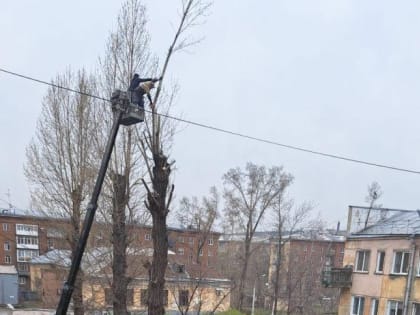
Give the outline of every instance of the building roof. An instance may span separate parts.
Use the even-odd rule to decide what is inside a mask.
[[[349,238],[372,237],[394,236],[401,235],[420,235],[420,210],[415,211],[397,210],[392,210],[392,213],[382,213],[382,218],[379,218],[376,222],[372,224],[368,224],[366,228],[362,228],[357,231],[352,233],[348,236]],[[364,222],[362,225],[364,226]]]
[[[292,232],[286,231],[281,235],[284,240],[292,239],[290,240],[312,240],[334,242],[345,242],[345,236],[343,231],[322,230],[306,229]],[[252,243],[268,243],[272,240],[277,238],[277,231],[266,231],[264,232],[256,232],[253,238]],[[219,239],[219,243],[228,242],[240,242],[244,241],[245,237],[245,233],[234,233],[232,234],[223,234]]]
[[[168,253],[168,267],[165,274],[167,279],[171,281],[189,281],[199,279],[206,282],[230,282],[230,280],[222,278],[216,269],[212,268],[208,268],[201,265],[184,265],[176,260],[175,253],[169,250]],[[82,269],[87,273],[93,275],[99,275],[110,272],[110,268],[112,259],[112,248],[102,247],[93,249],[87,251],[83,257],[82,264]],[[66,268],[69,268],[71,264],[70,256],[71,250],[61,250],[55,249],[43,255],[31,259],[30,264],[40,264],[53,265]],[[146,267],[153,252],[150,248],[136,250],[129,250],[127,260],[134,263],[136,278],[147,279],[148,273]]]
[[[70,220],[67,217],[49,214],[48,215],[44,212],[39,210],[28,209],[26,210],[14,208],[9,209],[5,208],[0,208],[0,217],[25,218],[44,220],[59,220],[64,222]],[[191,226],[185,228],[183,227],[174,227],[168,226],[167,229],[171,232],[184,232],[194,234],[203,233]],[[152,229],[151,225],[140,223],[130,223],[134,226],[137,226],[143,228]],[[215,231],[210,231],[210,235],[217,237],[222,233]],[[102,223],[97,221],[94,223]]]
[[[0,274],[17,274],[17,270],[16,270],[15,266],[11,265],[0,265]]]

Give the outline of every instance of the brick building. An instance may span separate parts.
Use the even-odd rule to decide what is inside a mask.
[[[341,233],[336,231],[310,230],[305,230],[282,236],[281,254],[280,263],[280,284],[279,297],[277,303],[277,309],[280,311],[286,311],[291,313],[308,314],[317,314],[337,309],[340,289],[323,286],[321,279],[324,269],[329,268],[341,267],[343,262],[345,238]],[[276,265],[278,254],[278,238],[272,238],[271,243],[269,277],[269,283],[272,287],[275,282],[275,277]]]
[[[291,233],[287,232],[283,233],[281,241],[280,274],[280,290],[278,295],[277,308],[279,312],[287,310],[291,313],[312,314],[317,310],[327,310],[336,309],[338,305],[339,289],[331,287],[323,287],[321,280],[323,270],[327,267],[331,268],[342,267],[344,252],[345,235],[343,231],[329,230],[304,230]],[[276,232],[256,232],[251,247],[252,253],[248,268],[248,275],[245,287],[245,295],[244,306],[251,308],[253,300],[256,308],[272,309],[273,301],[276,265],[279,249],[279,239]],[[244,239],[244,234],[238,233],[236,234],[225,234],[221,236],[220,241],[219,255],[221,256],[220,269],[225,275],[238,281],[243,262],[242,258]],[[233,303],[239,297],[235,290],[232,295]],[[255,300],[253,295],[255,287]]]
[[[20,295],[20,300],[32,299],[35,291],[31,287],[31,259],[44,255],[53,250],[68,250],[69,220],[59,219],[25,213],[21,211],[5,209],[0,209],[0,265],[14,265],[18,271]],[[217,258],[219,233],[213,232],[205,235],[193,229],[185,229],[169,228],[168,239],[170,250],[177,263],[193,269],[199,264],[202,275],[211,274],[213,278],[217,278],[217,274],[215,274]],[[129,237],[129,250],[138,253],[152,248],[151,227],[144,225],[127,225]],[[88,248],[103,248],[110,247],[110,229],[104,228],[103,224],[94,223],[88,243]]]

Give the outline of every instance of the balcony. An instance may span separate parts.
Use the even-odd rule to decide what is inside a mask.
[[[333,268],[327,267],[323,270],[322,275],[322,283],[325,287],[336,288],[347,288],[351,287],[352,283],[352,271],[353,271],[351,267],[339,268]]]
[[[37,225],[21,224],[16,224],[16,235],[31,236],[38,236],[38,227]]]

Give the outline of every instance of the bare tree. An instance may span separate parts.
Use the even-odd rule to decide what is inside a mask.
[[[92,132],[97,126],[97,121],[91,99],[82,94],[73,94],[65,90],[54,87],[50,87],[43,102],[42,112],[38,122],[36,137],[27,148],[26,154],[25,175],[30,183],[33,204],[48,216],[63,218],[70,220],[69,229],[66,238],[74,256],[79,237],[81,221],[89,193],[93,184],[94,176],[93,167],[91,161],[92,155],[91,136]],[[58,76],[54,83],[60,86],[68,86],[86,93],[91,93],[92,80],[83,70],[75,73],[69,69],[65,74]],[[82,274],[80,273],[75,285],[73,296],[74,314],[79,315],[84,313],[82,290]]]
[[[143,179],[143,183],[147,191],[147,198],[146,207],[149,211],[152,217],[153,227],[152,226],[153,252],[152,262],[149,269],[148,303],[148,315],[164,315],[164,293],[165,273],[168,261],[168,249],[167,228],[166,221],[172,199],[174,189],[174,185],[170,183],[170,176],[173,163],[170,163],[168,154],[169,144],[165,141],[165,136],[164,131],[170,129],[169,121],[161,118],[162,110],[165,110],[164,106],[164,98],[161,97],[163,90],[162,80],[155,93],[151,107],[151,114],[147,119],[145,131],[140,143],[150,179],[150,185]],[[179,23],[172,41],[169,47],[161,72],[161,78],[164,79],[170,60],[176,52],[196,43],[197,41],[190,39],[186,33],[190,28],[198,23],[210,5],[199,0],[186,0],[182,2],[182,10]],[[169,104],[166,108],[166,112],[168,111],[173,98],[169,97]],[[161,113],[157,112],[160,108]],[[173,135],[170,131],[169,136]]]
[[[369,219],[371,211],[373,207],[380,207],[380,205],[375,205],[376,201],[381,197],[383,192],[382,193],[381,186],[375,181],[368,186],[368,194],[365,198],[365,202],[369,203],[369,207],[364,226],[366,228],[369,222]]]
[[[214,223],[218,216],[219,196],[216,187],[211,187],[209,195],[204,197],[200,200],[196,197],[189,198],[185,197],[181,199],[180,206],[176,212],[176,216],[181,226],[193,231],[196,236],[197,243],[192,242],[188,242],[186,269],[188,276],[188,299],[184,295],[182,299],[175,293],[183,291],[183,285],[173,286],[171,291],[178,309],[181,314],[187,314],[190,310],[199,315],[205,306],[207,312],[214,313],[220,306],[230,293],[230,287],[216,295],[218,289],[217,285],[208,280],[216,278],[216,258],[217,254],[213,251],[211,255],[203,252],[207,244],[214,244],[216,235],[213,230]],[[207,246],[207,251],[210,251],[211,246]],[[210,300],[213,302],[210,306]]]
[[[193,229],[198,233],[199,237],[197,246],[191,248],[194,252],[194,258],[197,264],[201,264],[200,259],[200,252],[202,252],[203,248],[212,232],[213,226],[218,216],[219,195],[215,187],[211,187],[210,192],[210,196],[206,196],[202,198],[201,205],[198,201],[198,198],[194,197],[190,199],[186,197],[182,198],[180,202],[180,208],[177,210],[176,215],[180,224],[186,228]]]
[[[288,237],[282,240],[283,243],[278,244],[278,252],[280,256],[276,262],[276,276],[274,285],[278,289],[274,296],[274,304],[273,311],[276,312],[278,299],[280,292],[279,288],[284,284],[286,299],[286,314],[292,314],[297,311],[302,312],[302,308],[305,303],[302,301],[305,299],[306,289],[312,289],[313,284],[316,276],[316,282],[319,278],[319,275],[313,271],[317,268],[314,262],[322,263],[322,259],[314,259],[313,254],[321,255],[313,250],[313,242],[308,250],[307,248],[308,255],[305,255],[303,260],[299,252],[293,248],[292,244],[293,238],[293,234],[298,230],[302,228],[307,221],[313,206],[310,202],[305,202],[298,206],[294,207],[294,201],[290,199],[284,209],[282,227],[286,229],[288,233]],[[288,263],[283,267],[282,263],[283,245],[285,241],[289,243]],[[285,275],[284,282],[280,277],[282,267]],[[308,298],[305,301],[308,302]]]
[[[113,250],[112,257],[112,299],[114,313],[123,315],[127,313],[127,292],[130,279],[127,273],[127,249],[132,239],[129,226],[135,223],[141,223],[138,218],[148,218],[143,215],[144,210],[141,201],[144,197],[145,193],[140,179],[145,175],[145,169],[141,153],[137,144],[140,140],[135,129],[140,127],[129,126],[122,129],[114,147],[107,178],[101,200],[101,217],[110,224],[112,228],[111,241]],[[127,0],[123,4],[117,20],[116,30],[110,33],[106,48],[104,57],[99,60],[99,93],[108,98],[115,89],[127,89],[135,71],[143,77],[150,76],[156,69],[156,62],[150,54],[150,37],[147,31],[147,18],[146,9],[140,0]],[[96,131],[97,149],[98,155],[104,151],[107,135],[107,127]],[[111,112],[103,110],[98,113],[106,126],[111,126],[113,117]]]
[[[225,213],[228,218],[234,218],[233,223],[237,225],[240,231],[244,232],[245,236],[243,247],[243,263],[239,280],[238,293],[239,296],[237,306],[239,310],[243,310],[244,291],[248,268],[249,261],[251,254],[251,243],[257,229],[267,210],[272,206],[275,199],[283,190],[286,184],[289,180],[290,175],[284,173],[282,167],[272,167],[267,169],[263,166],[259,166],[248,162],[244,171],[239,168],[231,169],[223,176],[224,184],[224,195],[226,208]]]
[[[284,228],[286,219],[291,210],[292,206],[292,201],[285,198],[285,189],[288,187],[285,185],[283,192],[277,196],[273,205],[274,217],[276,236],[275,235],[276,243],[276,254],[274,266],[275,266],[275,273],[273,282],[274,290],[272,299],[273,303],[272,305],[273,315],[277,310],[277,305],[279,293],[280,283],[280,269],[282,258],[282,249]],[[292,183],[293,178],[290,178],[289,185]]]

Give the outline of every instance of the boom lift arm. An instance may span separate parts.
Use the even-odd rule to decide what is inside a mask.
[[[116,90],[112,95],[111,99],[112,109],[114,116],[113,123],[102,160],[91,198],[86,210],[86,213],[82,229],[75,253],[72,259],[71,265],[67,280],[63,286],[61,297],[57,308],[56,315],[63,315],[67,314],[77,275],[80,268],[82,258],[86,245],[90,230],[92,226],[97,206],[98,199],[104,180],[105,176],[120,124],[128,126],[134,124],[144,121],[144,110],[133,104],[131,104],[127,92]]]

